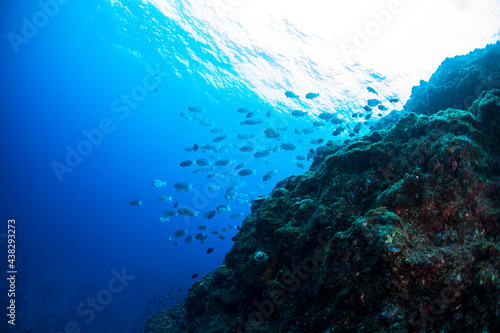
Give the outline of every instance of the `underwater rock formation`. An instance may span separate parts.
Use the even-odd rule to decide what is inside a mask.
[[[462,109],[467,110],[483,91],[487,91],[495,88],[500,89],[500,42],[486,46],[484,49],[477,49],[464,56],[459,56],[445,59],[435,72],[427,82],[421,80],[419,86],[413,87],[410,100],[404,106],[405,110],[420,114],[431,115],[438,111],[449,108]]]
[[[341,146],[329,144],[323,148],[308,172],[282,180],[268,196],[254,203],[251,214],[246,218],[223,264],[194,285],[183,303],[153,316],[146,322],[145,332],[326,332],[467,332],[478,331],[491,332],[500,330],[500,127],[500,90],[485,88],[466,110],[448,107],[462,105],[478,77],[500,77],[500,57],[492,58],[500,44],[467,55],[446,60],[428,83],[414,89],[405,114],[394,124]]]

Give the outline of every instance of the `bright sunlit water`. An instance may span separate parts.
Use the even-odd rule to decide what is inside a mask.
[[[244,217],[230,219],[229,214],[251,212],[247,202],[256,196],[268,194],[280,179],[307,171],[310,161],[300,169],[298,155],[307,156],[309,149],[319,147],[310,141],[321,139],[343,143],[349,132],[333,138],[334,124],[311,125],[324,110],[346,121],[350,130],[361,120],[349,116],[363,107],[368,98],[378,98],[389,108],[380,115],[401,108],[420,79],[427,80],[445,58],[466,53],[500,39],[500,7],[498,1],[354,1],[348,2],[320,1],[206,0],[194,1],[41,1],[1,4],[2,103],[0,118],[2,162],[0,219],[2,308],[7,305],[7,219],[16,218],[16,327],[7,324],[4,313],[0,328],[7,332],[73,332],[76,326],[84,332],[140,332],[148,316],[181,300],[192,283],[221,264],[237,230],[223,227],[240,225]],[[195,166],[181,168],[180,161],[202,159],[235,159],[232,165],[194,174]],[[164,209],[173,209],[173,203],[200,212],[198,217],[171,216],[169,222],[158,223]],[[228,145],[219,152],[185,151],[187,147],[206,144],[224,133],[227,137],[215,145]],[[246,116],[235,111],[240,107],[253,109],[262,125],[240,125]],[[204,244],[172,236],[176,230],[186,230],[193,237],[199,232],[208,236]],[[202,217],[206,212],[228,203],[232,212],[209,219]],[[237,180],[245,183],[231,202],[225,199],[226,189]],[[206,111],[198,115],[213,126],[201,126],[187,107],[198,106]],[[279,139],[264,138],[265,128],[284,128]],[[194,185],[191,192],[176,193],[173,184],[181,181]],[[256,174],[241,177],[233,168],[239,163]],[[265,159],[253,159],[254,152],[268,149],[272,151]],[[151,182],[158,177],[168,186],[156,189]],[[293,151],[278,149],[284,143],[292,143],[298,147]],[[308,111],[308,115],[298,118],[290,115],[292,110]],[[262,181],[264,174],[275,169],[277,174],[267,182]],[[299,100],[284,97],[287,89],[300,96]],[[238,148],[249,144],[255,151],[245,154]],[[158,202],[159,195],[172,196],[173,202]],[[251,140],[238,139],[238,134],[256,134]],[[304,98],[310,92],[321,94],[314,101]],[[132,199],[142,200],[142,206],[129,206]],[[365,88],[369,85],[378,92],[378,97]],[[210,232],[218,231],[226,236],[224,240]],[[209,185],[220,186],[221,190],[209,191]],[[390,103],[387,98],[400,98],[400,102]],[[224,129],[223,133],[212,133],[213,128]],[[184,111],[192,120],[180,117]],[[214,253],[205,254],[213,246]]]

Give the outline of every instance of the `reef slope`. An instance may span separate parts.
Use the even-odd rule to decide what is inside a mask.
[[[406,105],[407,112],[397,122],[360,139],[341,146],[326,145],[307,173],[280,181],[270,195],[255,202],[222,266],[193,285],[184,303],[152,316],[146,324],[145,332],[389,332],[428,331],[445,332],[500,331],[500,243],[500,90],[496,89],[500,75],[500,43],[463,56],[445,60],[430,80],[413,89],[411,98]]]

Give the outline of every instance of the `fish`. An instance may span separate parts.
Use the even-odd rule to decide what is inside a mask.
[[[160,196],[156,199],[160,202],[163,202],[172,201],[172,196],[168,197],[164,195]]]
[[[199,225],[197,228],[201,230],[206,230],[209,228],[207,226],[203,225]]]
[[[220,234],[219,233],[219,237],[221,240],[226,238],[224,235]]]
[[[377,99],[368,99],[367,102],[368,106],[373,107],[374,107],[381,103],[381,101]]]
[[[206,166],[211,165],[211,162],[204,158],[200,158],[195,161],[196,164],[200,166]]]
[[[201,120],[200,119],[199,124],[206,127],[210,127],[215,125],[215,123],[214,122],[210,122],[206,120]]]
[[[230,215],[230,219],[236,219],[244,215],[244,213],[234,213]]]
[[[189,235],[189,236],[186,237],[185,240],[186,243],[191,243],[193,238],[193,237]]]
[[[303,130],[302,128],[302,133],[305,134],[310,134],[314,132],[314,128],[304,128]]]
[[[221,214],[225,213],[230,212],[230,207],[229,205],[225,206],[227,205],[220,205],[216,207],[216,209],[217,213]]]
[[[278,138],[280,137],[280,133],[276,130],[272,128],[267,128],[264,132],[266,137],[269,138]]]
[[[186,229],[186,231],[182,230],[179,230],[175,231],[173,235],[176,237],[181,237],[185,235],[187,231]]]
[[[223,166],[229,164],[232,160],[228,158],[224,159],[217,160],[214,164],[217,166]]]
[[[220,128],[212,128],[210,131],[213,133],[220,133],[224,132],[224,129]]]
[[[257,113],[255,112],[250,112],[246,114],[246,117],[247,119],[252,117]]]
[[[270,118],[271,112],[272,111],[268,111],[266,114],[266,117],[269,118]]]
[[[219,142],[225,139],[226,138],[228,137],[225,135],[221,135],[223,136],[218,136],[212,139],[214,140],[211,141],[215,142]]]
[[[253,154],[255,155],[252,155],[256,158],[261,158],[265,157],[269,155],[269,151],[267,150],[263,150],[265,151],[259,151]]]
[[[346,129],[342,126],[339,126],[338,128],[337,126],[337,130],[336,128],[332,133],[333,136],[337,136],[338,135]]]
[[[244,140],[248,140],[253,138],[256,136],[253,134],[239,134],[236,136],[240,139]]]
[[[319,127],[324,126],[324,123],[319,121],[314,121],[313,124],[313,126]]]
[[[200,171],[200,168],[197,168],[192,170],[192,174],[195,174]]]
[[[254,150],[253,146],[249,145],[247,145],[239,147],[239,151],[245,152],[249,152]]]
[[[369,86],[367,86],[367,90],[370,92],[375,94],[378,95],[378,94],[375,89]]]
[[[236,165],[234,169],[237,170],[242,168],[245,164],[246,163],[238,163],[240,164]]]
[[[238,174],[241,176],[247,176],[253,174],[257,173],[256,172],[256,170],[245,169],[241,170]]]
[[[356,124],[353,130],[353,132],[358,133],[359,133],[359,132],[361,129],[363,123],[361,122],[360,122]]]
[[[210,233],[216,235],[219,234],[219,232],[215,230]]]
[[[325,120],[329,120],[335,117],[334,116],[334,115],[330,113],[324,112],[322,113],[318,116],[321,119]]]
[[[200,147],[201,149],[208,150],[213,150],[217,148],[215,145],[208,143],[209,144],[205,144]]]
[[[199,148],[199,146],[196,142],[193,146],[193,151],[197,151]]]
[[[204,111],[200,108],[202,107],[189,106],[188,109],[189,111],[197,113],[202,112]]]
[[[192,119],[190,115],[185,112],[180,112],[180,116],[191,121]]]
[[[296,164],[299,168],[304,169],[305,167],[303,163],[301,162],[297,162]]]
[[[310,148],[308,153],[307,158],[308,161],[316,156],[317,152],[312,148]],[[319,151],[319,148],[318,149]]]
[[[211,185],[207,188],[211,191],[215,191],[220,189],[220,187],[221,186]]]
[[[179,182],[175,184],[174,183],[174,188],[176,188],[176,191],[179,192],[189,192],[192,190],[193,184],[188,184],[184,182]]]
[[[158,220],[161,224],[162,223],[169,221],[169,218],[161,217],[159,217]]]
[[[399,102],[400,99],[398,98],[391,98],[388,100],[392,103],[396,103]]]
[[[182,208],[177,211],[178,213],[179,214],[183,216],[193,216],[197,217],[199,212],[198,211],[194,211],[194,213],[191,209],[187,208]]]
[[[175,241],[171,244],[174,246],[178,244],[178,243],[179,242]]]
[[[194,279],[200,274],[198,273],[194,273],[196,274],[192,274],[191,278]]]
[[[222,228],[222,232],[226,232],[227,231],[227,227],[223,227],[225,228]]]
[[[240,113],[246,113],[250,112],[250,110],[244,107],[241,107],[237,109],[237,112]]]
[[[266,173],[263,177],[263,181],[267,181],[269,180],[276,174],[277,170],[273,170],[275,171],[270,171]]]
[[[214,148],[214,153],[218,153],[225,152],[227,151],[229,147],[232,147],[232,145],[222,145],[220,146],[215,149]]]
[[[152,183],[153,186],[159,188],[159,187],[163,187],[166,186],[166,182],[164,182],[158,179],[155,179]]]
[[[215,210],[211,210],[211,211],[206,212],[203,216],[208,219],[212,219],[215,216],[216,212]]]
[[[129,203],[129,205],[134,206],[142,205],[142,201],[137,200],[133,199],[135,200],[131,200]]]
[[[372,111],[372,107],[371,107],[367,105],[366,105],[363,107],[365,111]]]
[[[257,125],[262,123],[263,121],[259,119],[255,118],[253,119],[247,119],[244,121],[240,122],[241,125]]]
[[[339,125],[343,123],[343,120],[338,118],[333,118],[331,121],[332,124],[336,124]]]
[[[212,248],[207,249],[206,253],[209,254],[213,252],[214,250],[213,246]]]
[[[169,209],[165,209],[163,212],[164,214],[168,216],[172,216],[177,215],[175,212]]]
[[[321,138],[319,139],[314,139],[309,142],[314,145],[320,144],[325,140]]]
[[[307,93],[305,97],[308,99],[312,99],[311,100],[319,96],[319,93]]]
[[[234,181],[233,186],[237,189],[238,189],[245,186],[246,184],[246,182],[242,181]]]
[[[178,202],[176,202],[173,206],[173,208],[177,208],[178,206]]]
[[[283,143],[281,146],[282,149],[284,150],[291,151],[296,149],[296,146],[292,143]]]
[[[291,91],[286,91],[285,94],[286,97],[289,98],[298,98],[300,97]]]
[[[302,117],[306,115],[307,113],[308,112],[297,110],[293,110],[291,114],[292,114],[292,116],[298,117]]]
[[[379,110],[384,111],[388,110],[388,108],[381,104],[380,104],[377,106]]]
[[[296,158],[298,160],[305,160],[306,158],[302,155],[297,155]]]

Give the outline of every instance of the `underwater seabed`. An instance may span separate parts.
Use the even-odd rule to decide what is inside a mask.
[[[193,284],[184,302],[154,315],[146,322],[145,332],[382,332],[413,332],[430,331],[449,332],[500,332],[500,287],[499,283],[500,251],[500,42],[462,56],[446,59],[429,80],[414,88],[403,115],[397,122],[343,145],[328,144],[316,158],[308,172],[281,180],[270,194],[254,203],[222,265]]]

